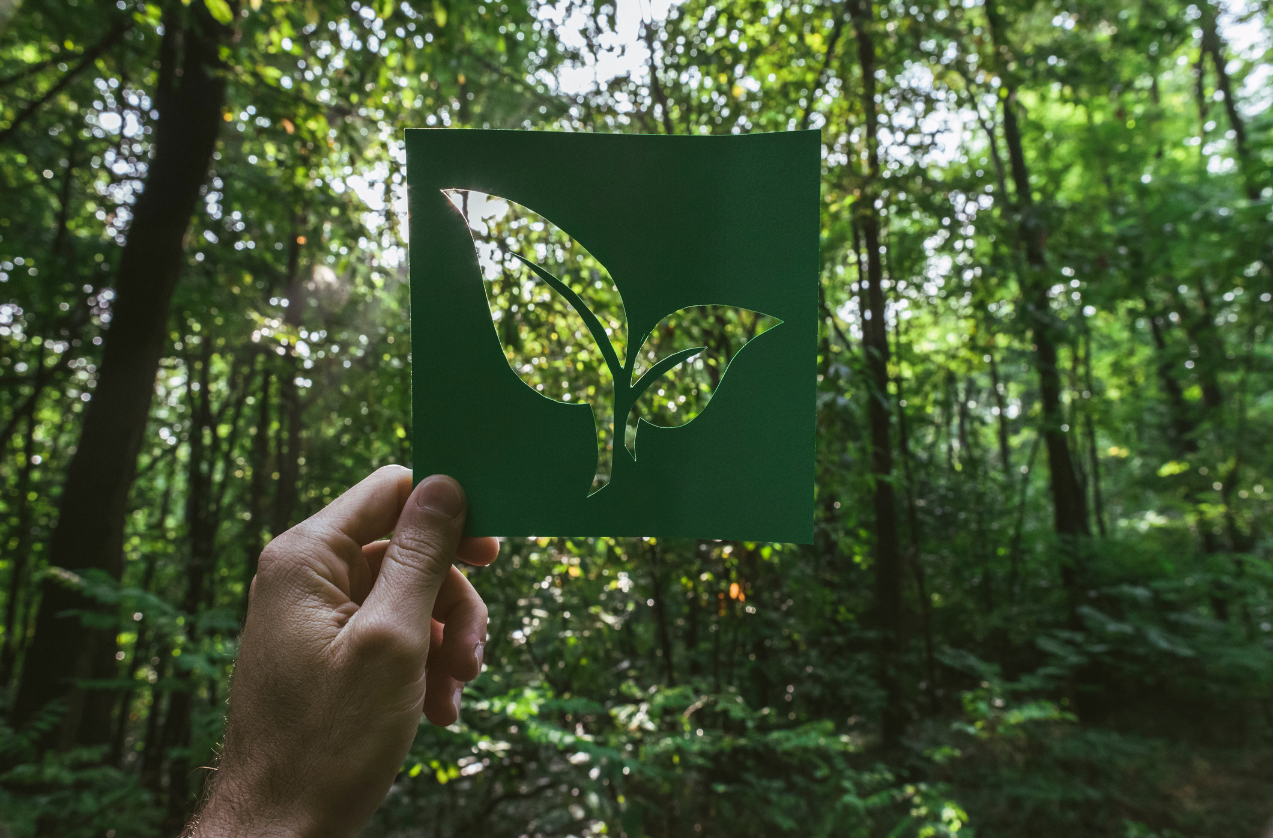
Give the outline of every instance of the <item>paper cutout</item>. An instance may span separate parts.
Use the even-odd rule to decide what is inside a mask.
[[[598,431],[598,465],[589,496],[603,489],[611,479],[616,423],[624,429],[625,449],[631,461],[636,461],[637,415],[643,413],[650,424],[660,427],[679,427],[698,417],[722,382],[730,359],[748,342],[782,321],[759,313],[721,306],[692,306],[667,316],[639,344],[628,342],[622,296],[602,264],[548,220],[511,201],[475,191],[445,190],[469,226],[487,289],[487,299],[511,368],[531,387],[551,400],[590,404]],[[540,368],[549,358],[532,353],[526,358],[524,334],[538,331],[562,342],[556,354],[567,366],[561,388],[546,386]],[[574,317],[564,316],[559,306],[568,306]],[[622,471],[628,461],[621,460],[615,470]]]
[[[407,132],[412,291],[414,460],[417,475],[446,472],[462,481],[471,502],[466,532],[475,535],[659,535],[804,542],[811,540],[818,300],[818,209],[820,144],[817,132],[721,137],[628,136],[432,129]]]

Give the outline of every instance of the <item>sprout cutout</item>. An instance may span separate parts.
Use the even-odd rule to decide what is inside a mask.
[[[733,357],[751,340],[782,323],[778,318],[743,308],[718,305],[696,305],[673,311],[637,340],[630,339],[622,296],[608,271],[586,249],[542,216],[505,198],[468,190],[443,190],[465,219],[474,242],[493,322],[510,365],[525,384],[551,400],[591,405],[597,437],[598,461],[590,496],[622,477],[625,468],[636,462],[639,419],[660,427],[682,426],[700,415],[722,383]],[[623,442],[617,453],[615,441],[621,431]]]

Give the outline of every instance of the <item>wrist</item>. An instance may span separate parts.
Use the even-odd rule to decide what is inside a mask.
[[[329,838],[312,828],[310,820],[293,811],[291,807],[275,804],[261,799],[250,790],[237,785],[224,776],[212,777],[212,787],[205,802],[185,833],[183,838]]]

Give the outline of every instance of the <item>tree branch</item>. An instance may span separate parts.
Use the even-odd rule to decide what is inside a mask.
[[[120,40],[131,26],[131,21],[120,19],[113,26],[106,36],[97,44],[84,53],[79,62],[73,67],[56,83],[38,99],[28,104],[0,134],[0,144],[9,140],[20,126],[45,104],[73,81],[84,69],[93,64],[100,55]]]

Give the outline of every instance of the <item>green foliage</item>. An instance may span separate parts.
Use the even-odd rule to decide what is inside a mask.
[[[103,764],[102,748],[75,748],[62,752],[37,752],[35,741],[39,734],[55,726],[64,708],[53,706],[42,713],[20,732],[0,724],[0,757],[7,768],[0,776],[0,810],[9,833],[17,838],[53,834],[77,838],[92,838],[112,830],[120,838],[153,835],[159,823],[160,813],[153,795],[141,786],[137,777],[113,765]]]
[[[468,572],[492,611],[486,670],[467,690],[462,722],[444,730],[425,725],[369,835],[969,836],[1232,836],[1266,829],[1273,792],[1273,571],[1267,527],[1272,493],[1269,313],[1273,305],[1268,7],[1164,0],[874,3],[880,178],[870,182],[856,25],[841,4],[688,0],[638,26],[630,69],[588,81],[627,13],[611,3],[432,2],[108,2],[25,0],[0,29],[0,603],[0,686],[12,692],[34,624],[40,579],[77,586],[107,608],[82,617],[116,635],[117,677],[87,684],[113,698],[113,741],[40,753],[33,742],[57,723],[56,707],[20,731],[0,727],[0,824],[14,835],[172,836],[195,799],[170,794],[173,766],[212,764],[248,586],[262,545],[383,463],[412,461],[402,130],[433,125],[695,134],[821,128],[824,147],[815,545],[639,539],[510,539],[494,567]],[[215,158],[192,222],[128,512],[122,577],[51,569],[46,560],[64,477],[99,376],[118,260],[154,147],[164,22],[208,14],[234,28],[221,53],[228,95]],[[570,309],[506,277],[487,284],[493,311],[535,302],[534,318],[499,323],[511,363],[531,364],[530,381],[583,400],[605,385],[602,359],[572,354]],[[873,398],[888,407],[904,582],[901,653],[883,654],[874,594],[879,558],[867,413]],[[1073,543],[1055,536],[1035,315],[1055,327],[1063,441],[1076,465],[1093,536]],[[863,346],[862,195],[879,200],[890,389],[872,393]],[[890,673],[909,725],[896,748],[879,741]],[[510,217],[499,228],[529,250],[563,243]],[[1042,232],[1043,266],[1027,266],[1022,218]],[[621,301],[594,284],[589,302],[621,313]],[[1005,106],[1019,122],[1020,160],[1009,145]],[[1043,287],[1046,311],[1031,309],[1030,283]],[[191,697],[189,719],[170,712],[177,695]],[[188,603],[193,574],[204,573],[204,596]],[[1030,201],[1018,191],[1013,165],[1024,166]]]

